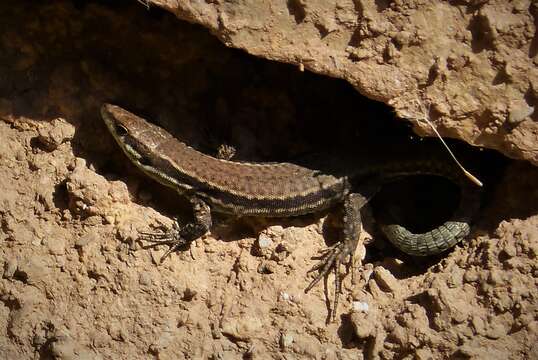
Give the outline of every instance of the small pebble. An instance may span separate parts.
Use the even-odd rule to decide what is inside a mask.
[[[49,253],[53,255],[61,255],[65,254],[66,242],[65,238],[59,237],[54,237],[56,238],[52,238],[47,241],[47,245],[49,250]]]
[[[18,266],[18,263],[16,258],[9,258],[4,265],[4,270],[3,277],[7,279],[8,279],[12,278]]]
[[[374,276],[376,281],[382,289],[394,293],[398,291],[400,287],[396,278],[386,269],[380,266],[379,266],[374,269]]]
[[[290,297],[291,298],[289,294],[285,292],[281,292],[280,294],[280,298],[285,301],[290,301]]]
[[[267,234],[263,233],[262,232],[258,238],[258,245],[260,249],[263,249],[271,247],[273,243],[273,241]]]
[[[85,234],[78,238],[75,242],[75,247],[79,248],[83,247],[92,242],[96,242],[98,239],[98,235],[96,232],[92,231]]]
[[[516,104],[512,104],[509,113],[508,118],[508,122],[513,125],[515,125],[519,123],[534,113],[534,107],[530,106],[525,102],[519,102]]]
[[[151,276],[149,272],[141,272],[139,276],[139,281],[140,285],[148,286],[152,284]]]
[[[366,314],[369,310],[369,306],[368,303],[359,301],[353,301],[352,306],[353,311],[361,312],[365,312]]]
[[[284,349],[288,348],[293,344],[294,340],[293,336],[289,333],[287,332],[281,334],[280,340],[279,342],[282,349]]]

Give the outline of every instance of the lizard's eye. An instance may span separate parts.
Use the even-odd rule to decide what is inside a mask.
[[[127,132],[127,128],[120,124],[115,124],[115,131],[118,136],[122,136],[127,135],[128,131]]]

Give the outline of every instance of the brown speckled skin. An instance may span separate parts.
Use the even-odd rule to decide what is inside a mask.
[[[195,221],[165,234],[145,234],[145,240],[172,245],[163,258],[176,249],[203,235],[211,228],[211,211],[235,215],[255,215],[269,217],[297,216],[322,210],[343,203],[343,241],[328,251],[313,269],[321,271],[305,290],[310,290],[319,280],[333,269],[337,271],[344,260],[355,253],[361,228],[360,210],[385,182],[401,177],[419,174],[443,176],[458,184],[462,190],[460,205],[453,218],[431,231],[421,234],[413,234],[397,223],[382,224],[381,228],[392,243],[410,255],[424,256],[441,253],[456,244],[470,233],[469,220],[478,207],[478,191],[469,184],[449,162],[440,160],[432,152],[425,158],[410,157],[402,152],[389,158],[360,161],[349,154],[311,158],[300,163],[256,163],[236,162],[215,158],[202,153],[186,145],[161,128],[115,105],[105,104],[101,110],[101,115],[114,138],[131,161],[146,174],[161,183],[174,189],[192,201]],[[340,291],[340,277],[336,275],[335,298],[332,317],[336,317],[336,308]]]
[[[374,182],[380,185],[395,178],[418,174],[443,176],[458,184],[462,191],[462,205],[451,220],[426,234],[412,234],[394,223],[383,228],[389,239],[404,251],[413,255],[428,255],[441,252],[452,246],[469,233],[468,220],[476,209],[478,192],[449,161],[436,159],[436,154],[432,152],[428,158],[411,157],[406,153],[397,154],[389,161],[359,161],[351,156],[327,157],[318,157],[306,160],[307,164],[281,163],[255,163],[235,162],[211,157],[192,148],[177,139],[161,128],[115,105],[104,104],[101,112],[107,126],[120,146],[129,157],[142,171],[164,185],[169,186],[188,197],[195,196],[207,202],[212,211],[238,216],[245,215],[256,215],[268,217],[282,217],[299,215],[323,210],[341,202],[350,192],[360,192],[361,186],[371,186]],[[142,156],[137,161],[130,152],[128,145]],[[430,245],[418,246],[422,238],[428,238]]]

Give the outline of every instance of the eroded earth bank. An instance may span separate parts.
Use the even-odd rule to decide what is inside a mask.
[[[536,2],[471,1],[355,2],[274,2],[262,11],[229,2],[160,2],[169,12],[136,2],[58,2],[42,5],[37,2],[2,1],[0,11],[0,358],[79,359],[376,359],[538,359],[538,177],[537,160],[536,75]],[[385,243],[368,213],[366,245],[356,251],[363,264],[345,278],[337,320],[326,325],[329,309],[323,285],[303,294],[316,253],[335,240],[323,232],[334,221],[332,212],[293,219],[220,219],[211,233],[157,265],[166,248],[147,249],[137,240],[139,232],[170,227],[175,215],[188,216],[188,204],[139,173],[119,150],[98,115],[103,102],[113,102],[162,125],[194,147],[212,154],[223,142],[237,147],[237,160],[279,161],[344,143],[371,156],[396,143],[421,143],[404,120],[395,119],[389,104],[423,133],[429,131],[418,119],[428,115],[444,135],[500,151],[495,153],[454,142],[453,146],[487,183],[483,203],[468,240],[441,256],[425,259],[409,258]],[[433,213],[446,207],[442,189],[428,205]],[[332,300],[332,274],[328,282],[328,300]],[[201,24],[207,28],[180,21],[178,17]],[[288,41],[294,30],[300,40]],[[453,47],[453,53],[432,52]]]

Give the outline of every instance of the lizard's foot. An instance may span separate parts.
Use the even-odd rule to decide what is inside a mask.
[[[346,242],[340,242],[324,250],[323,250],[318,263],[311,268],[308,272],[309,273],[319,270],[319,272],[306,288],[305,293],[309,291],[322,279],[327,276],[331,270],[334,270],[335,282],[334,304],[330,316],[329,321],[336,319],[336,313],[339,301],[339,296],[341,292],[341,286],[340,267],[349,255],[349,263],[351,267],[353,267],[353,254],[356,246]]]
[[[154,243],[147,247],[154,247],[163,244],[169,245],[170,247],[160,259],[160,264],[173,252],[199,238],[208,232],[212,224],[210,208],[204,201],[196,197],[192,197],[190,200],[193,208],[194,221],[183,225],[182,225],[177,217],[172,229],[166,232],[150,232],[140,233],[139,239]]]
[[[334,270],[335,280],[335,291],[333,308],[329,317],[329,321],[335,320],[336,316],[341,288],[340,266],[349,256],[348,270],[351,270],[353,276],[353,256],[358,245],[360,232],[362,228],[362,224],[360,210],[368,200],[368,194],[372,194],[377,188],[370,187],[363,189],[363,194],[355,193],[350,194],[345,198],[343,208],[344,212],[343,221],[343,240],[322,252],[320,260],[308,273],[319,270],[318,274],[306,288],[305,293],[312,289],[320,280],[328,275],[331,270]]]
[[[176,221],[172,229],[168,231],[164,232],[140,232],[139,240],[144,241],[152,243],[144,248],[153,248],[160,245],[169,245],[168,250],[160,257],[159,263],[162,264],[165,259],[173,252],[174,252],[191,242],[190,241],[182,237],[179,223]]]
[[[234,146],[226,144],[221,144],[217,149],[216,157],[219,159],[226,160],[232,160],[236,153],[236,149]]]

